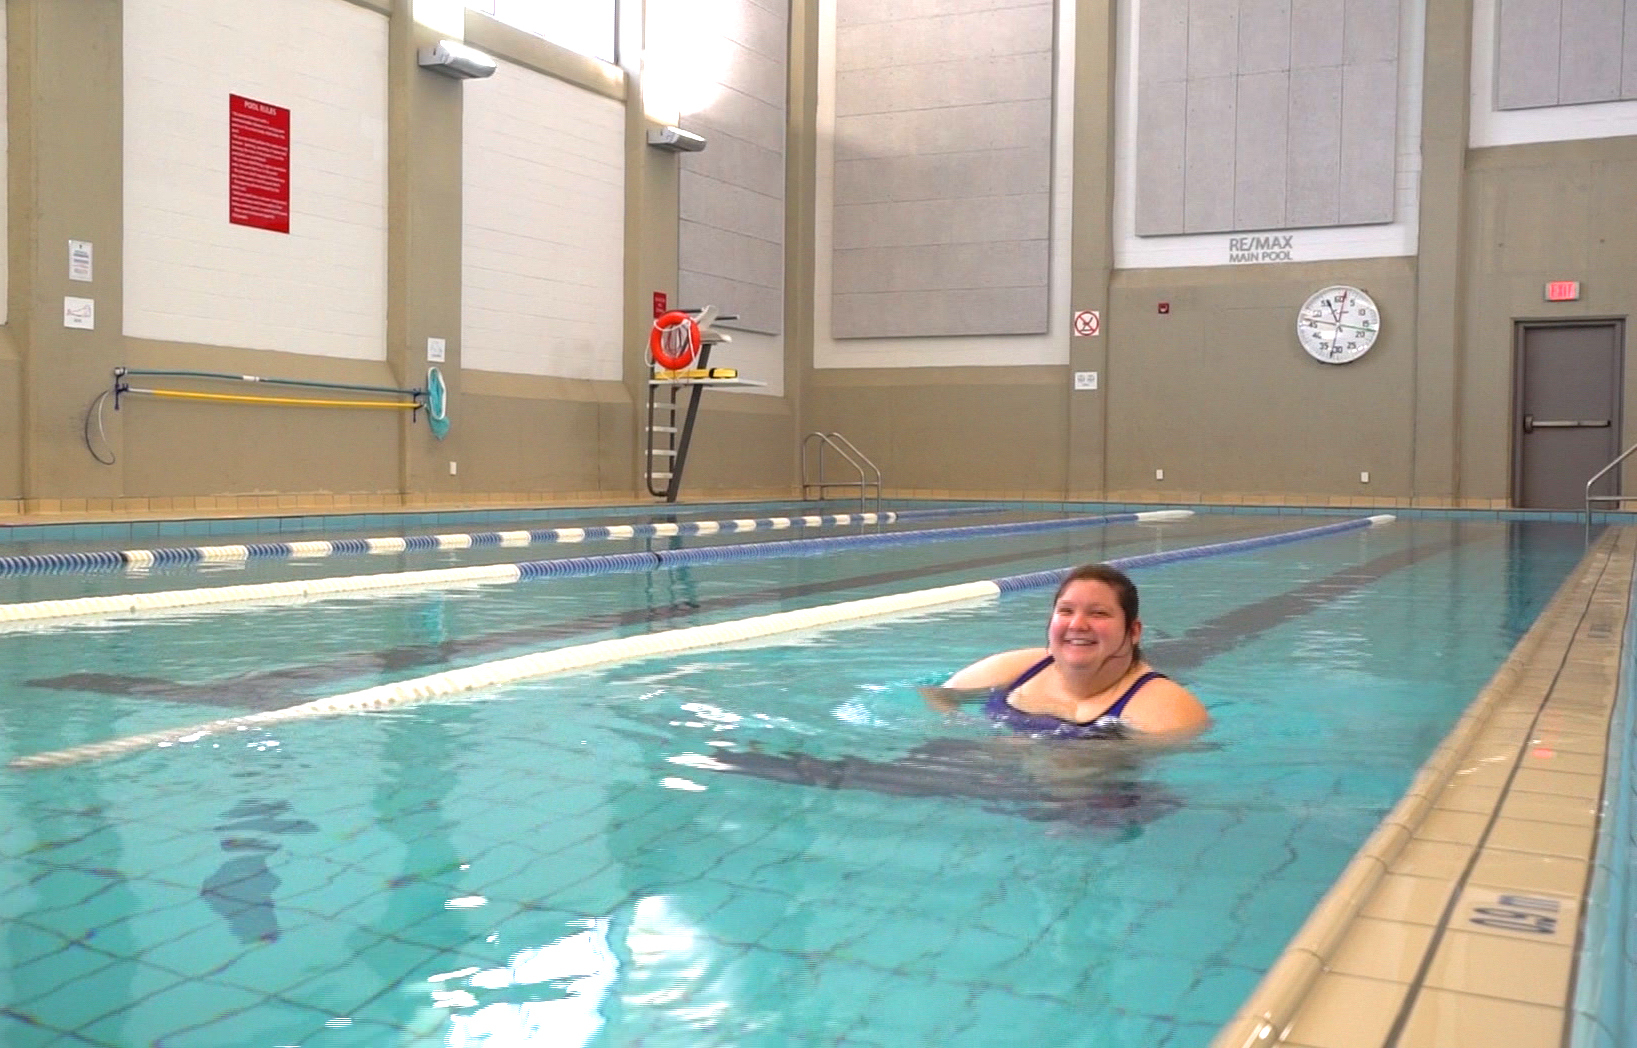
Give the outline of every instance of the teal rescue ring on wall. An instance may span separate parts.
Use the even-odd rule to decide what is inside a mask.
[[[439,440],[443,440],[449,430],[449,422],[446,411],[446,385],[438,367],[434,366],[428,368],[427,379],[427,409],[429,425],[432,433]]]

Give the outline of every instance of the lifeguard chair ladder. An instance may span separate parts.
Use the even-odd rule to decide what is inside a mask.
[[[714,322],[736,320],[738,315],[717,315],[701,323],[699,354],[687,371],[702,377],[670,378],[665,370],[651,363],[647,394],[645,482],[650,494],[673,504],[677,499],[702,393],[708,388],[761,387],[766,383],[736,378],[710,378],[709,356],[714,345],[731,341],[729,334],[714,329]],[[683,309],[678,311],[709,317],[708,309]]]

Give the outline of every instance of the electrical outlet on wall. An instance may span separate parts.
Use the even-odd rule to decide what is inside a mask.
[[[1370,479],[1370,473],[1367,471],[1361,471],[1359,477],[1361,483],[1369,483]]]
[[[457,461],[451,460],[448,464],[448,471],[451,476],[457,475]]]
[[[1164,481],[1164,469],[1155,469],[1155,481]]]

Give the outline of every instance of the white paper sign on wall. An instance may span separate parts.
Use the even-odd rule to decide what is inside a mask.
[[[90,330],[94,328],[94,300],[87,298],[64,296],[64,315],[63,322],[65,327]]]
[[[69,278],[74,281],[89,282],[93,280],[93,244],[87,241],[68,240],[69,256]]]

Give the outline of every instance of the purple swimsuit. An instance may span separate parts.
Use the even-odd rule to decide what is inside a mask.
[[[985,703],[983,710],[986,715],[1020,733],[1070,739],[1099,739],[1118,738],[1124,732],[1120,717],[1125,707],[1138,691],[1152,679],[1166,677],[1160,672],[1150,671],[1138,677],[1110,707],[1088,724],[1060,719],[1052,715],[1027,713],[1012,706],[1007,699],[1011,693],[1041,672],[1055,660],[1049,655],[1032,666],[1008,686],[996,689]]]

